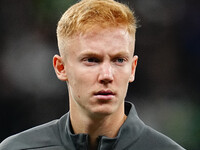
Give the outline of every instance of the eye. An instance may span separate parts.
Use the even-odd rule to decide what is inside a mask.
[[[86,65],[91,66],[96,64],[100,62],[101,61],[97,58],[93,57],[88,57],[90,58],[86,58],[82,59],[83,63]]]
[[[123,58],[119,58],[115,60],[117,61],[115,62],[122,63],[125,61]]]
[[[114,62],[119,65],[125,64],[123,63],[127,60],[124,58],[117,58],[113,60],[115,61]]]
[[[86,58],[86,60],[85,61],[93,63],[94,61],[96,63],[100,61],[96,58]]]

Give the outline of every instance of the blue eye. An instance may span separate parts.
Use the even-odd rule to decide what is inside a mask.
[[[118,58],[116,61],[119,63],[123,63],[124,61],[124,59],[122,58]]]
[[[115,64],[120,66],[125,65],[126,61],[127,63],[127,58],[123,57],[118,57],[113,60],[113,61]]]

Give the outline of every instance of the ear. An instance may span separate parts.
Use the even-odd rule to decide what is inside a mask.
[[[60,79],[62,81],[67,81],[67,77],[66,72],[64,66],[64,64],[62,60],[62,57],[58,55],[55,55],[53,58],[53,66],[58,79]]]
[[[135,73],[137,65],[138,57],[136,54],[133,58],[132,63],[132,70],[131,75],[129,81],[129,82],[133,82],[135,79]]]

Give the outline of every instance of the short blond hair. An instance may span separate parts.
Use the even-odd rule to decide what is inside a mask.
[[[84,33],[86,32],[96,25],[97,25],[103,28],[108,27],[112,27],[125,26],[130,35],[135,35],[136,29],[136,22],[137,22],[135,17],[133,11],[131,11],[129,7],[121,3],[117,2],[113,0],[83,0],[69,8],[62,16],[59,22],[58,23],[57,30],[58,46],[61,41],[74,35]]]

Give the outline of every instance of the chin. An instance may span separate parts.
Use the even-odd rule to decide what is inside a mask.
[[[103,105],[100,106],[98,106],[94,108],[92,108],[91,113],[92,114],[96,116],[101,116],[101,117],[110,115],[114,113],[115,111],[115,110],[111,104],[110,106],[108,105],[104,106],[106,105],[103,106]]]

